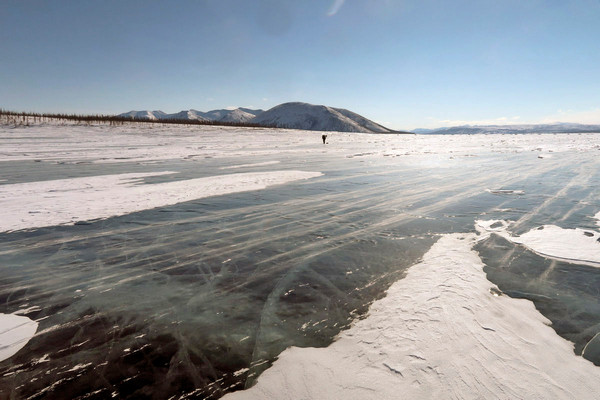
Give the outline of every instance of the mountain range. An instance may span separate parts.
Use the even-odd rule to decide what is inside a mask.
[[[493,134],[504,133],[508,134],[543,133],[581,133],[600,132],[600,125],[591,125],[572,123],[554,123],[552,124],[532,124],[510,125],[469,125],[431,129],[416,129],[412,132],[419,134]]]
[[[428,134],[483,134],[556,133],[575,133],[600,132],[600,125],[591,125],[572,123],[534,124],[506,125],[468,125],[438,128],[434,129],[416,129],[411,132],[394,131],[351,111],[345,109],[299,102],[291,102],[278,105],[266,111],[247,108],[221,109],[204,112],[192,109],[169,114],[159,110],[151,111],[131,111],[118,116],[140,119],[160,120],[164,119],[193,120],[211,122],[240,123],[246,123],[272,127],[320,131],[359,132],[368,133],[405,133]]]
[[[234,122],[240,123],[247,122],[263,112],[263,110],[256,110],[245,108],[237,108],[235,109],[221,109],[204,112],[193,109],[181,111],[177,113],[168,114],[160,110],[150,111],[132,111],[125,113],[119,114],[119,116],[140,119],[160,120],[165,119],[192,120],[205,121]]]
[[[206,112],[191,109],[172,114],[168,114],[161,111],[132,111],[118,115],[124,117],[156,120],[167,119],[177,119],[220,122],[247,123],[285,128],[324,131],[356,132],[371,133],[409,133],[394,131],[351,111],[344,109],[298,102],[282,103],[266,111],[246,108],[226,109],[214,110]]]

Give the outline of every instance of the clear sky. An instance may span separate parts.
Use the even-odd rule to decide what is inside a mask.
[[[319,0],[178,0],[174,1],[92,0],[61,1],[2,0],[0,11],[0,108],[22,111],[111,114],[144,109],[172,112],[193,108],[201,111],[236,106],[266,109],[289,100],[346,108],[396,129],[445,126],[469,123],[522,123],[564,121],[600,123],[600,0]]]

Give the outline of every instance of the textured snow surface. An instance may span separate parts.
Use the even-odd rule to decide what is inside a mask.
[[[442,237],[423,258],[422,262],[410,268],[406,277],[390,286],[386,297],[372,304],[367,318],[356,322],[352,328],[340,334],[338,340],[326,348],[290,348],[282,353],[274,365],[260,376],[256,385],[248,390],[227,395],[226,399],[411,399],[454,398],[466,399],[487,398],[518,399],[596,399],[600,397],[600,369],[581,357],[573,357],[573,344],[556,335],[548,320],[538,312],[530,301],[495,295],[495,286],[486,279],[481,261],[471,248],[478,238],[473,234],[449,234]]]
[[[141,184],[141,178],[169,174],[173,172],[133,173],[10,184],[0,186],[0,231],[7,231],[65,224],[72,224],[78,221],[101,219],[202,198],[245,191],[264,189],[269,186],[320,176],[320,172],[286,171],[229,174],[153,184]]]
[[[0,361],[7,359],[17,353],[34,335],[37,329],[38,323],[26,317],[12,314],[4,314],[0,313]]]

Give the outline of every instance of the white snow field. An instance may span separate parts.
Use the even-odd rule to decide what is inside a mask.
[[[386,399],[399,398],[600,399],[600,368],[579,355],[583,346],[590,357],[597,353],[600,309],[597,286],[600,281],[600,134],[399,135],[327,132],[329,144],[322,144],[321,132],[275,129],[131,123],[116,126],[57,123],[15,127],[0,125],[0,382],[0,398],[94,398],[186,398],[287,399]]]
[[[317,152],[348,157],[380,157],[424,156],[433,154],[463,157],[493,153],[510,153],[533,152],[537,155],[556,152],[600,150],[600,134],[446,135],[407,135],[385,134],[380,135],[338,132],[327,132],[330,144],[319,148],[314,145],[320,143],[322,132],[276,129],[242,128],[203,126],[180,126],[139,123],[113,127],[105,126],[85,126],[68,124],[61,126],[50,124],[20,128],[4,128],[0,130],[1,151],[0,162],[23,160],[68,163],[129,163],[133,162],[146,163],[177,159],[191,161],[201,161],[206,158],[251,157],[259,161],[263,156],[294,154],[299,156]]]

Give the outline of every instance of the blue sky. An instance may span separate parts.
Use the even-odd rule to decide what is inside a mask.
[[[434,1],[430,0],[294,0],[60,1],[3,0],[0,15],[0,108],[15,110],[108,114],[145,109],[173,112],[191,108],[202,110],[239,106],[266,109],[286,101],[300,101],[346,108],[396,129],[445,126],[469,123],[524,123],[562,121],[600,123],[600,0],[559,1],[513,0]]]

